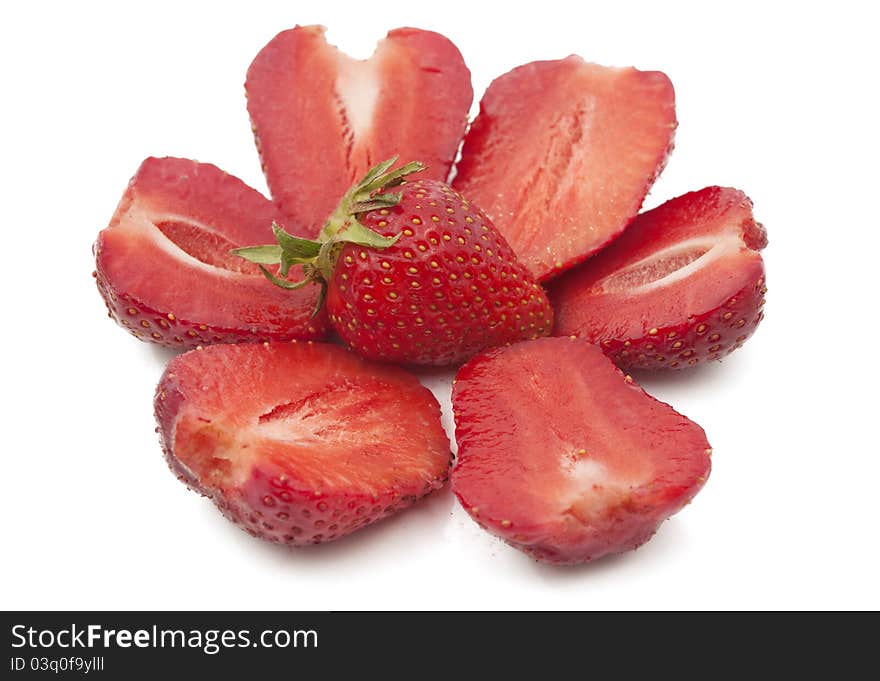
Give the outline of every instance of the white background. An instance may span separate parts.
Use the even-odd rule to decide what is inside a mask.
[[[0,18],[2,225],[3,364],[2,573],[0,607],[25,609],[698,608],[879,608],[878,561],[877,324],[878,170],[877,39],[867,3],[702,3],[420,2],[347,3],[326,1],[305,3],[4,3]],[[697,499],[637,552],[573,570],[541,566],[479,530],[445,489],[408,512],[334,544],[290,551],[256,541],[225,521],[209,502],[186,490],[166,468],[153,429],[151,395],[170,353],[139,343],[109,321],[93,284],[91,243],[108,221],[128,179],[146,155],[179,155],[214,163],[265,192],[245,109],[243,78],[251,58],[276,33],[297,23],[324,23],[331,41],[363,58],[388,29],[405,24],[438,30],[457,43],[472,71],[477,101],[491,78],[529,60],[559,58],[573,52],[600,63],[664,70],[676,84],[679,124],[676,152],[645,206],[709,184],[730,184],[748,192],[769,232],[767,318],[747,346],[722,364],[642,381],[648,390],[703,425],[715,450],[712,477]],[[448,385],[438,381],[438,394],[448,400]]]

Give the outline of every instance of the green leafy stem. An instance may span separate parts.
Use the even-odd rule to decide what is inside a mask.
[[[377,249],[385,249],[396,243],[401,234],[386,237],[364,226],[357,217],[369,211],[397,206],[403,194],[387,191],[402,184],[407,176],[424,170],[425,166],[419,162],[411,162],[396,169],[390,170],[399,157],[395,156],[371,168],[362,180],[348,190],[322,229],[316,241],[291,235],[273,221],[272,228],[277,243],[233,249],[231,253],[258,265],[263,274],[274,284],[284,289],[295,290],[311,283],[319,284],[321,288],[313,316],[320,310],[326,297],[327,285],[331,278],[342,247],[349,243]],[[292,282],[286,278],[294,265],[303,265],[304,279]],[[267,265],[279,265],[276,275],[268,269]]]

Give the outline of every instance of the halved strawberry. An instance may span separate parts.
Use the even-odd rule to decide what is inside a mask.
[[[614,244],[555,283],[550,296],[556,312],[555,335],[577,335],[600,345],[617,364],[626,368],[663,369],[687,368],[706,360],[717,360],[741,347],[763,318],[765,272],[760,250],[767,245],[766,231],[753,217],[751,200],[740,191],[728,188],[712,187],[683,195],[639,216]]]
[[[147,158],[132,179],[108,227],[99,234],[95,247],[97,285],[112,318],[140,339],[172,347],[192,347],[217,342],[239,342],[321,337],[326,330],[326,315],[310,318],[317,302],[317,291],[283,292],[265,280],[258,267],[231,254],[230,249],[262,243],[272,236],[272,222],[282,220],[280,213],[265,197],[215,166],[177,158]]]
[[[211,498],[228,518],[256,537],[295,546],[333,540],[411,505],[418,498],[444,485],[450,464],[449,444],[440,422],[440,409],[434,397],[414,376],[396,368],[369,363],[336,345],[295,342],[213,346],[180,355],[170,362],[158,386],[154,403],[162,444],[172,470],[191,488]]]
[[[246,88],[250,116],[263,167],[272,197],[292,222],[316,235],[344,192],[378,162],[395,155],[422,161],[428,168],[426,177],[445,181],[464,132],[473,95],[469,72],[457,48],[447,38],[437,33],[411,28],[391,30],[368,60],[356,61],[325,41],[323,26],[299,26],[276,35],[258,54],[248,70]]]
[[[480,525],[536,559],[556,564],[575,564],[636,548],[652,537],[658,526],[692,499],[709,476],[711,451],[702,428],[647,394],[620,371],[594,346],[578,339],[554,338],[526,342],[489,351],[467,363],[458,373],[452,394],[459,462],[452,472],[452,487],[464,507]]]
[[[673,86],[665,74],[626,68],[610,68],[584,62],[574,55],[562,60],[535,62],[521,66],[494,80],[481,100],[481,110],[466,137],[453,186],[484,208],[535,278],[544,281],[584,260],[620,234],[636,214],[671,150],[676,122]]]

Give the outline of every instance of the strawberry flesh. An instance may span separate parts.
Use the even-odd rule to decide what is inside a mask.
[[[459,461],[452,474],[452,489],[470,515],[484,528],[538,560],[558,564],[578,564],[636,548],[650,538],[662,522],[689,502],[703,486],[711,467],[709,446],[702,428],[650,396],[612,364],[597,347],[578,339],[549,338],[491,350],[473,359],[458,372],[452,393]]]
[[[718,360],[742,346],[763,318],[765,268],[759,251],[768,243],[763,225],[754,221],[751,202],[744,193],[731,188],[711,187],[684,195],[640,215],[620,238],[606,250],[555,282],[550,295],[556,314],[555,335],[575,335],[599,344],[621,368],[684,369],[708,360]]]
[[[665,74],[626,68],[611,68],[587,63],[575,55],[562,60],[534,62],[514,69],[493,82],[482,99],[480,112],[466,137],[453,186],[485,209],[531,273],[542,282],[582,261],[617,237],[637,214],[645,196],[662,169],[671,150],[676,122],[673,86]]]
[[[427,176],[445,181],[463,136],[473,95],[469,72],[457,48],[445,36],[408,27],[390,31],[369,60],[357,61],[326,42],[323,26],[298,27],[277,34],[258,54],[248,70],[246,85],[248,108],[264,172],[273,198],[290,221],[315,236],[346,190],[374,164],[393,155],[420,160],[428,167]]]
[[[254,536],[293,546],[331,541],[399,511],[445,483],[450,465],[450,446],[440,422],[440,409],[434,397],[415,377],[399,369],[365,362],[339,346],[297,341],[256,345],[217,345],[177,356],[168,366],[156,391],[155,406],[162,444],[172,470],[191,488],[211,498],[226,516]]]
[[[112,318],[136,337],[170,347],[190,348],[211,343],[320,338],[327,329],[326,315],[311,317],[317,301],[317,292],[312,288],[291,293],[282,291],[266,280],[255,265],[229,253],[232,248],[263,243],[271,234],[271,222],[283,220],[281,214],[265,197],[215,166],[177,158],[147,158],[132,179],[108,227],[99,234],[95,247],[97,285]]]

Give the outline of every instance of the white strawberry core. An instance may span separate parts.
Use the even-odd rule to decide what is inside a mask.
[[[212,273],[212,275],[232,278],[243,276],[256,276],[237,270],[208,263],[196,257],[180,244],[176,242],[163,232],[159,225],[167,223],[177,223],[188,224],[207,235],[217,235],[216,231],[209,226],[196,221],[191,218],[172,214],[158,214],[144,210],[134,205],[129,210],[124,219],[119,224],[126,230],[134,234],[141,234],[148,238],[159,248],[186,266]]]
[[[650,476],[650,470],[645,467],[641,457],[632,457],[631,465],[626,467],[615,464],[611,470],[601,459],[602,455],[598,452],[594,452],[597,456],[586,450],[575,450],[569,455],[563,457],[562,467],[567,483],[562,493],[557,497],[559,513],[563,515],[569,515],[588,525],[591,517],[597,511],[614,505],[615,501],[625,497],[633,490],[646,483]],[[631,443],[626,442],[610,445],[614,447],[636,447]]]
[[[372,126],[374,112],[380,93],[380,79],[377,68],[379,60],[354,60],[345,55],[340,54],[338,73],[336,83],[336,90],[345,116],[351,131],[356,138],[367,133]]]
[[[613,293],[625,291],[634,292],[644,292],[657,288],[670,285],[689,276],[724,256],[744,248],[740,234],[733,232],[718,238],[698,238],[678,243],[654,253],[647,257],[613,273],[604,279],[596,283],[595,288],[604,292]]]

